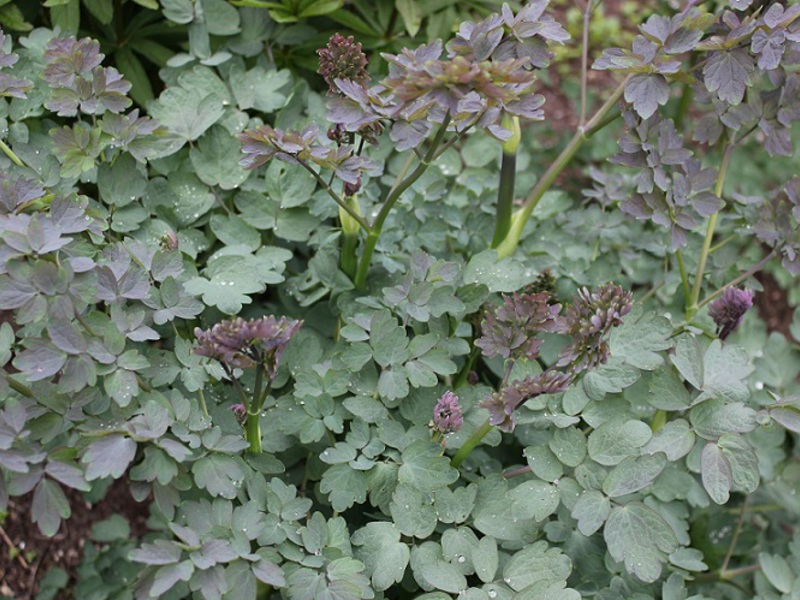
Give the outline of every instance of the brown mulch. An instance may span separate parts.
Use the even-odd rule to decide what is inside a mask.
[[[789,302],[787,292],[782,288],[773,275],[768,272],[763,271],[756,274],[755,278],[764,286],[764,291],[755,295],[754,303],[759,315],[765,322],[769,331],[779,332],[796,344],[800,344],[800,340],[795,339],[792,335],[790,329],[795,309]]]
[[[146,532],[146,521],[148,517],[148,502],[138,503],[131,498],[127,483],[123,480],[118,480],[113,483],[104,499],[93,505],[88,503],[80,492],[64,488],[72,509],[72,517],[62,524],[59,533],[52,538],[44,537],[31,521],[29,512],[32,493],[9,501],[8,515],[0,521],[0,598],[12,598],[16,600],[27,600],[35,597],[41,577],[51,568],[63,568],[72,578],[81,560],[84,546],[91,542],[89,538],[92,526],[114,514],[122,515],[129,521],[132,535],[138,537]],[[20,553],[12,560],[9,543]]]

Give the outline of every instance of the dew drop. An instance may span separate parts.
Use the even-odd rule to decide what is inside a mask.
[[[459,555],[457,559],[457,562],[462,564],[466,562],[466,557],[462,555]]]

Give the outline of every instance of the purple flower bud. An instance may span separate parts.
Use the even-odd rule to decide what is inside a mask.
[[[230,410],[239,418],[241,419],[245,417],[247,413],[246,408],[243,403],[238,403],[230,406]]]
[[[159,244],[163,250],[172,250],[170,251],[178,250],[179,246],[179,242],[176,233],[171,230],[169,232],[163,235],[160,239]]]
[[[336,79],[351,81],[361,84],[368,82],[370,78],[366,69],[367,65],[367,59],[361,48],[361,44],[355,42],[352,36],[346,38],[337,32],[329,40],[325,48],[317,50],[320,60],[320,68],[318,72],[323,76],[332,94],[340,94],[335,82]]]
[[[461,429],[463,422],[463,416],[458,397],[452,391],[446,391],[436,404],[433,414],[433,424],[435,429],[444,434],[455,432]]]
[[[719,298],[711,303],[709,309],[709,313],[717,326],[717,334],[721,340],[726,339],[738,326],[741,322],[745,314],[753,305],[753,293],[749,290],[730,287],[725,289]]]

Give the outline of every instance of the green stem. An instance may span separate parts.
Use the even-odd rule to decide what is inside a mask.
[[[616,89],[587,124],[585,128],[579,128],[565,148],[538,181],[526,198],[523,205],[512,217],[512,224],[508,235],[496,248],[500,258],[510,256],[515,250],[520,240],[524,226],[538,203],[555,181],[558,176],[569,163],[582,145],[597,131],[610,122],[606,117],[623,95],[625,86],[631,76],[630,74]]]
[[[325,180],[312,167],[302,160],[298,160],[298,163],[314,176],[318,183],[339,206],[346,212],[363,228],[365,232],[370,233],[370,227],[366,220],[348,204],[345,200],[341,198]]]
[[[502,160],[496,214],[495,228],[491,247],[496,248],[506,237],[510,228],[513,209],[516,169],[516,152],[512,153],[506,153],[505,150],[502,154]]]
[[[1,138],[0,140],[0,148],[6,155],[16,166],[21,167],[25,167],[25,164]]]
[[[685,296],[685,302],[687,308],[690,302],[691,294],[690,286],[687,275],[683,258],[680,249],[676,249],[676,258],[680,273]]]
[[[715,212],[709,219],[705,236],[699,260],[694,284],[686,317],[688,321],[698,311],[698,302],[702,286],[705,269],[712,243],[719,212]],[[720,168],[714,190],[715,195],[721,198],[727,172],[735,142],[730,142],[726,148]]]
[[[254,413],[250,412],[247,413],[245,428],[245,437],[250,444],[249,451],[255,453],[262,453],[260,420],[260,410]]]
[[[467,440],[459,449],[452,458],[450,463],[453,468],[458,468],[472,451],[489,432],[493,428],[488,419],[467,439]]]
[[[424,158],[412,173],[400,182],[395,184],[387,196],[371,227],[367,229],[367,237],[354,282],[357,289],[363,290],[366,283],[366,279],[373,253],[385,222],[392,208],[403,192],[411,186],[427,170],[438,147],[441,143],[451,119],[451,114],[447,113],[441,125],[436,133],[428,151]]]
[[[454,381],[453,388],[454,390],[460,388],[466,383],[471,370],[480,353],[480,349],[477,347],[473,347],[464,365]]]
[[[691,104],[693,97],[693,89],[689,83],[683,85],[681,96],[678,103],[674,119],[675,127],[680,131],[687,112]]]
[[[8,374],[6,374],[5,379],[9,387],[21,395],[29,398],[34,399],[35,397],[31,389],[23,384],[19,382]]]
[[[341,262],[341,269],[352,281],[355,277],[358,263],[356,253],[357,244],[358,240],[358,236],[347,233],[342,233]]]
[[[651,420],[650,426],[653,433],[656,433],[661,430],[666,423],[668,415],[667,415],[666,411],[660,409],[656,411]]]

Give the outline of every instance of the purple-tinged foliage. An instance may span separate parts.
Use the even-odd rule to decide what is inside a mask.
[[[443,434],[453,433],[459,431],[463,425],[463,417],[459,399],[452,391],[446,391],[437,402],[434,408],[433,415],[433,426],[435,430]]]
[[[301,132],[291,130],[287,131],[277,130],[265,124],[255,129],[242,132],[238,137],[242,144],[243,158],[239,161],[242,167],[252,170],[266,163],[274,157],[290,164],[314,164],[334,172],[339,179],[350,184],[356,184],[363,173],[377,174],[376,165],[364,157],[355,155],[354,146],[326,146],[322,144],[317,125],[309,125]]]
[[[369,81],[370,77],[367,71],[368,62],[366,56],[362,51],[361,44],[355,42],[353,36],[345,37],[336,32],[327,42],[326,47],[318,50],[320,67],[318,73],[322,75],[328,85],[331,94],[339,93],[335,80],[342,80],[362,85]]]
[[[753,295],[751,291],[734,287],[729,287],[723,291],[719,298],[712,302],[709,307],[709,314],[714,321],[717,327],[716,332],[720,339],[725,340],[739,325],[743,319],[745,314],[753,306]]]
[[[611,329],[622,324],[622,317],[629,313],[633,305],[632,295],[619,286],[609,283],[591,292],[586,288],[580,289],[571,304],[567,306],[564,318],[565,324],[565,332],[571,335],[573,339],[572,343],[562,352],[557,365],[566,368],[574,374],[597,367],[607,361],[609,354],[608,344],[604,339]]]
[[[490,358],[499,356],[505,359],[525,357],[529,360],[536,360],[543,340],[534,337],[541,332],[556,333],[561,331],[562,325],[558,317],[562,305],[550,303],[550,294],[546,292],[534,294],[515,294],[503,298],[503,304],[487,312],[481,324],[481,337],[476,340],[475,345],[481,349],[484,355]]]
[[[52,87],[72,87],[78,77],[82,77],[88,74],[96,67],[100,65],[104,57],[100,52],[100,46],[98,42],[89,38],[78,40],[74,38],[53,38],[48,45],[44,56],[46,64],[41,77]]]
[[[98,115],[107,112],[120,113],[131,105],[131,101],[127,96],[131,86],[114,67],[100,67],[104,55],[99,52],[99,44],[87,38],[80,40],[72,38],[54,38],[50,42],[44,56],[46,64],[42,77],[52,88],[50,100],[44,103],[46,107],[61,116],[75,116],[80,112],[85,114]]]
[[[246,368],[263,363],[270,378],[275,378],[279,361],[282,354],[292,337],[302,325],[302,321],[293,320],[282,317],[278,319],[273,316],[266,316],[258,319],[245,320],[240,317],[221,321],[206,331],[195,327],[195,335],[199,343],[193,353],[216,360],[231,368]]]
[[[39,198],[45,195],[45,191],[43,187],[33,179],[23,176],[14,177],[0,172],[0,210],[7,213],[14,212],[18,207],[26,205]]]
[[[759,220],[754,227],[754,231],[757,237],[764,243],[775,250],[781,256],[783,266],[793,275],[800,273],[800,177],[795,177],[786,184],[781,192],[771,200],[766,201],[761,211]]]
[[[673,250],[686,244],[687,233],[693,229],[706,217],[718,211],[722,205],[722,200],[713,193],[717,172],[712,168],[703,168],[700,162],[692,158],[692,152],[684,147],[682,139],[671,120],[663,120],[656,116],[641,121],[633,112],[625,112],[625,119],[629,129],[618,142],[622,152],[613,158],[612,162],[639,169],[635,193],[620,203],[620,209],[638,219],[648,219],[659,225],[670,228]]]

